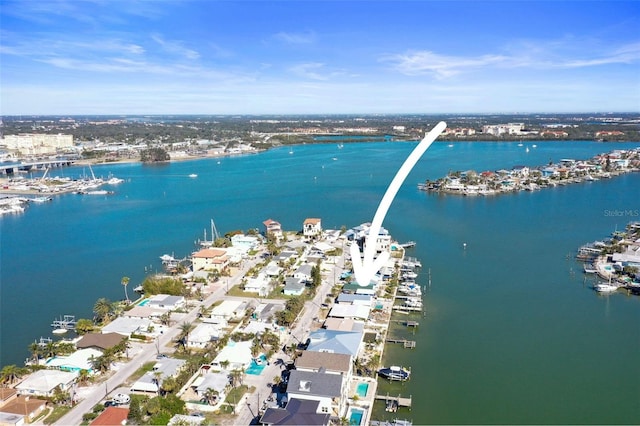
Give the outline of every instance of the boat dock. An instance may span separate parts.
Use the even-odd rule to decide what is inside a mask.
[[[416,347],[416,341],[409,340],[403,339],[386,339],[387,344],[388,343],[402,343],[404,348],[410,348],[412,349]]]
[[[402,397],[401,395],[395,396],[385,395],[375,394],[375,399],[384,401],[388,404],[390,403],[395,404],[399,407],[407,407],[411,408],[412,404],[412,396],[406,397]]]
[[[422,311],[422,307],[415,307],[403,305],[394,305],[392,308],[393,310],[398,311],[405,311],[420,312]]]
[[[57,319],[53,321],[51,325],[54,329],[67,330],[75,330],[77,322],[74,315],[64,315],[61,319]]]

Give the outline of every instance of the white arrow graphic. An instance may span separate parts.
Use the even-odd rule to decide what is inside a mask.
[[[383,252],[374,260],[376,241],[384,219],[390,206],[400,187],[412,169],[423,154],[435,140],[446,129],[446,123],[441,121],[427,134],[411,153],[400,168],[385,193],[379,205],[366,238],[364,252],[364,256],[362,260],[360,250],[356,242],[352,242],[350,249],[355,278],[358,284],[362,286],[367,286],[373,277],[387,261],[389,258],[389,252]]]

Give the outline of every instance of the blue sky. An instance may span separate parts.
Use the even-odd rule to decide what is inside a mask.
[[[584,112],[640,112],[640,1],[470,1],[245,1],[25,0],[0,2],[0,115],[41,114],[292,114]]]

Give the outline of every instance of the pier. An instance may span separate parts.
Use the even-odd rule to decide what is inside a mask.
[[[399,343],[403,344],[403,347],[412,349],[416,347],[416,342],[411,340],[401,339],[386,339],[387,344],[388,343]]]
[[[396,396],[384,395],[377,394],[374,399],[385,401],[389,406],[389,403],[395,404],[399,407],[407,407],[411,408],[412,404],[412,396],[407,397],[403,397],[400,395]]]

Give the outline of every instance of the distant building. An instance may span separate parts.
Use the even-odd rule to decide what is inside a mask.
[[[53,135],[49,134],[21,134],[17,135],[6,135],[0,141],[0,145],[4,145],[9,150],[16,151],[21,155],[27,156],[55,154],[59,152],[64,152],[69,151],[74,147],[73,142],[73,135],[69,135],[57,134]]]
[[[282,228],[280,223],[276,221],[271,219],[268,219],[263,222],[263,224],[265,227],[265,235],[272,234],[277,238],[283,237],[282,236]]]

